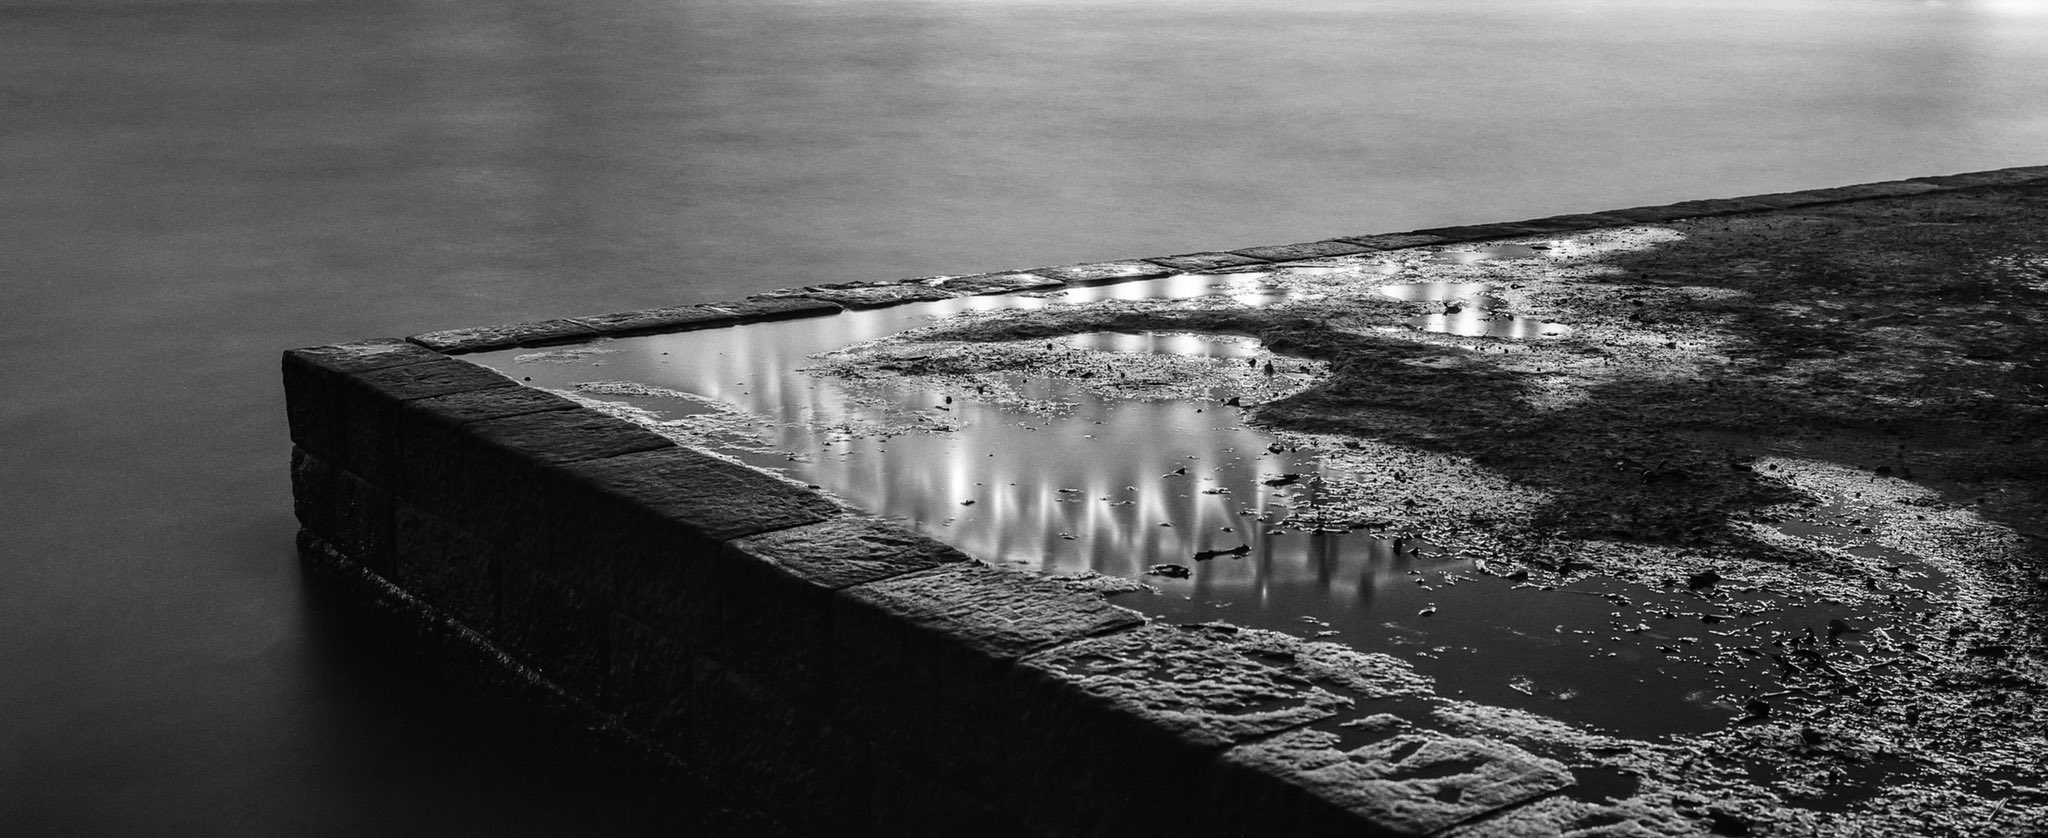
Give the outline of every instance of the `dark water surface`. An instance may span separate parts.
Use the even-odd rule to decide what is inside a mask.
[[[492,751],[493,738],[322,632],[303,606],[293,559],[276,351],[285,347],[462,325],[726,298],[773,286],[1076,262],[2029,164],[2047,147],[2048,21],[2021,0],[1712,2],[1081,3],[1010,0],[857,3],[663,2],[0,0],[0,516],[0,831],[12,834],[562,834],[635,831],[645,818],[606,790]]]

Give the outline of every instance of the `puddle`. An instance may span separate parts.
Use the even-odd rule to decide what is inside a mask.
[[[1402,301],[1429,303],[1436,311],[1409,318],[1406,322],[1419,330],[1469,337],[1496,337],[1522,339],[1564,337],[1572,332],[1569,326],[1506,313],[1507,302],[1494,295],[1495,286],[1485,283],[1430,282],[1387,285],[1380,289],[1383,294]]]
[[[1546,255],[1549,246],[1538,246],[1507,244],[1498,244],[1471,250],[1451,250],[1441,251],[1429,257],[1429,261],[1442,264],[1468,265],[1486,261],[1530,259]]]
[[[898,520],[993,563],[1059,576],[1094,574],[1137,581],[1116,602],[1176,622],[1228,621],[1397,655],[1436,680],[1439,695],[1526,710],[1615,734],[1648,737],[1721,729],[1744,714],[1744,701],[1781,689],[1787,666],[1874,667],[1892,641],[1884,626],[1905,618],[1921,600],[1907,596],[1876,612],[1841,603],[1802,601],[1732,584],[1651,586],[1594,576],[1555,590],[1489,572],[1489,564],[1386,526],[1345,527],[1324,479],[1343,479],[1337,440],[1327,450],[1290,445],[1245,424],[1240,406],[1313,384],[1314,365],[1272,353],[1252,339],[1187,334],[1103,332],[989,347],[1032,362],[972,379],[875,373],[870,377],[818,375],[825,354],[967,312],[1041,308],[1095,300],[1223,297],[1258,306],[1291,294],[1265,271],[1176,277],[1039,294],[973,297],[736,328],[602,341],[578,351],[484,353],[470,357],[540,387],[565,392],[684,440],[820,487],[857,507]],[[1387,288],[1400,299],[1497,304],[1485,283],[1441,283]],[[945,363],[951,355],[899,342],[888,363]],[[1786,526],[1828,526],[1855,510],[1824,508]],[[1037,375],[1071,357],[1087,374]],[[1898,580],[1902,590],[1933,578],[1916,569]],[[1841,620],[1853,620],[1854,631],[1829,631]]]

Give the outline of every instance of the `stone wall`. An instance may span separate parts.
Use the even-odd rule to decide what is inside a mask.
[[[1499,813],[1572,788],[1567,767],[1498,743],[1416,734],[1370,723],[1420,690],[1384,659],[1262,631],[1153,624],[1089,591],[989,566],[913,532],[842,508],[805,487],[686,447],[452,356],[461,352],[586,340],[596,336],[721,327],[920,299],[1125,280],[1268,262],[1753,211],[2043,179],[2045,167],[1543,219],[1010,272],[794,289],[715,306],[685,306],[292,350],[282,360],[292,438],[291,470],[307,579],[350,604],[405,657],[451,685],[501,698],[532,723],[690,773],[802,834],[995,835],[1484,834]]]

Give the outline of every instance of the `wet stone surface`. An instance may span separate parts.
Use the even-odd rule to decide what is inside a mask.
[[[803,322],[593,343],[580,356],[492,353],[481,361],[668,435],[786,474],[992,562],[1060,579],[1176,625],[1228,624],[1330,643],[1428,683],[1427,693],[1374,702],[1328,685],[1265,741],[1301,746],[1260,757],[1343,788],[1407,781],[1383,772],[1418,754],[1484,753],[1458,791],[1407,786],[1396,798],[1437,801],[1398,815],[1455,834],[1966,834],[2043,819],[2041,636],[2048,423],[2048,196],[2035,187],[2009,187],[1456,245],[1364,252],[1269,264],[1209,254],[1154,262],[1207,271],[1124,283],[932,301]],[[1114,655],[1062,664],[1121,702],[1165,701],[1191,686],[1116,663]]]

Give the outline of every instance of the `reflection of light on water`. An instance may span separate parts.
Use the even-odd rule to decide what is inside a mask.
[[[1414,327],[1425,331],[1469,337],[1496,337],[1518,339],[1563,337],[1572,331],[1568,326],[1515,315],[1496,313],[1496,309],[1506,306],[1506,302],[1492,295],[1493,285],[1485,283],[1432,282],[1396,284],[1381,287],[1380,292],[1397,300],[1443,304],[1443,311],[1410,317],[1407,322]]]
[[[1571,717],[1613,727],[1703,729],[1720,724],[1723,712],[1682,698],[1690,692],[1725,693],[1692,661],[1673,669],[1644,645],[1585,646],[1608,635],[1611,605],[1600,597],[1508,592],[1511,582],[1472,573],[1472,564],[1431,545],[1370,531],[1329,531],[1317,475],[1325,471],[1319,452],[1281,449],[1220,400],[1143,401],[1108,399],[1071,381],[1040,378],[1013,382],[1027,399],[1068,405],[1050,414],[1026,413],[978,398],[978,391],[932,389],[927,379],[882,377],[859,385],[803,374],[809,355],[925,325],[945,313],[1045,306],[1045,299],[1007,295],[850,312],[828,318],[619,340],[604,375],[718,398],[759,418],[771,444],[765,452],[731,450],[740,459],[822,487],[858,507],[905,522],[988,562],[1061,574],[1089,571],[1144,580],[1160,593],[1122,601],[1173,621],[1217,620],[1301,632],[1305,615],[1362,649],[1403,652],[1446,687],[1472,698],[1508,703],[1533,698],[1509,687],[1513,674],[1579,688]],[[1254,340],[1186,334],[1094,333],[1065,339],[1075,350],[1205,357],[1242,371],[1244,357],[1260,357]],[[1205,295],[1233,281],[1228,276],[1196,276],[1073,291]],[[1391,286],[1388,295],[1428,304],[1490,300],[1485,284]],[[540,387],[567,388],[587,367],[539,363],[519,368]],[[1180,564],[1193,570],[1185,580],[1144,575],[1154,564]],[[658,413],[676,406],[652,397],[634,405]],[[1463,321],[1498,334],[1504,319]],[[1268,485],[1263,481],[1294,472],[1302,476],[1292,484]],[[1640,603],[1661,593],[1630,588],[1626,595]],[[1654,698],[1665,710],[1646,715],[1643,703]],[[1625,676],[1627,689],[1600,691]],[[1567,637],[1554,626],[1582,629]]]

